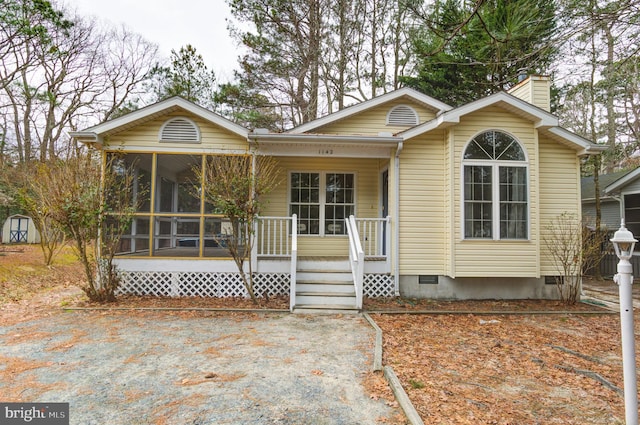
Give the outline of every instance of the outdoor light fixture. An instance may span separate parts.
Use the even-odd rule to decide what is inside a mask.
[[[633,305],[632,298],[633,268],[630,262],[636,241],[632,233],[625,226],[624,218],[622,219],[620,228],[611,240],[617,256],[620,260],[617,267],[617,273],[614,277],[614,282],[618,284],[619,288],[622,348],[623,362],[624,388],[625,410],[626,425],[638,425],[638,409],[634,330],[633,317]]]
[[[622,260],[628,260],[631,258],[635,244],[637,241],[632,233],[625,226],[624,218],[621,220],[621,226],[619,230],[615,232],[614,236],[611,240],[614,246],[615,251],[618,258]]]

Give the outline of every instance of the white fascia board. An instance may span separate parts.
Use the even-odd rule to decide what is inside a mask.
[[[124,146],[116,145],[106,147],[104,151],[127,153],[127,152],[144,153],[176,153],[176,146],[161,146],[157,145],[149,146],[142,146],[132,145]],[[212,149],[211,147],[207,146],[198,145],[194,147],[185,145],[184,147],[181,147],[180,152],[192,155],[209,154],[214,154],[218,153],[236,155],[243,155],[248,153],[248,149]]]
[[[163,101],[147,106],[122,116],[87,129],[78,133],[85,133],[92,132],[99,135],[116,129],[152,115],[160,113],[172,107],[179,107],[205,120],[215,124],[230,131],[242,137],[247,137],[248,133],[247,129],[228,120],[202,107],[180,97],[173,97]]]
[[[95,143],[100,141],[100,139],[96,132],[90,131],[74,131],[76,132],[71,132],[69,133],[70,137],[74,138],[83,142],[90,143]]]
[[[446,113],[460,117],[487,107],[495,105],[505,104],[512,108],[518,110],[534,122],[536,128],[547,127],[556,127],[559,123],[556,116],[523,100],[516,97],[505,92],[500,92],[462,106]]]
[[[626,174],[619,179],[609,185],[604,189],[605,193],[610,193],[614,192],[623,187],[629,183],[637,178],[640,174],[640,168],[636,168],[636,169]]]
[[[250,143],[262,144],[263,143],[267,144],[271,143],[280,144],[289,142],[292,143],[307,143],[324,144],[328,143],[339,144],[369,144],[373,146],[386,147],[395,147],[398,143],[402,141],[402,137],[390,136],[351,136],[333,135],[311,134],[275,133],[263,134],[252,133],[248,136]]]
[[[94,132],[88,131],[77,131],[75,132],[69,132],[69,136],[87,145],[90,145],[96,148],[101,149],[103,145],[103,138]]]
[[[405,141],[410,139],[414,137],[439,128],[446,128],[453,125],[459,123],[459,116],[450,116],[445,113],[439,115],[434,119],[399,133],[395,136],[401,137]]]
[[[287,133],[299,134],[307,132],[328,124],[345,118],[355,114],[405,96],[409,97],[420,103],[427,105],[438,112],[452,110],[451,106],[411,88],[405,87],[379,96],[369,100],[350,106],[332,114],[317,119],[289,130]]]

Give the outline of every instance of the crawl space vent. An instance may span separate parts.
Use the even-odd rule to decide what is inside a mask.
[[[200,143],[200,134],[198,126],[190,120],[185,118],[173,118],[165,123],[162,127],[160,133],[160,141],[182,142],[187,143]]]

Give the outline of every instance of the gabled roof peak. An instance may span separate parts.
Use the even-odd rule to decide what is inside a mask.
[[[534,123],[534,128],[541,130],[552,137],[579,150],[581,155],[596,154],[607,148],[595,144],[559,126],[558,117],[540,108],[506,92],[499,92],[494,94],[447,111],[442,111],[432,120],[396,134],[406,140],[439,128],[447,128],[460,122],[461,117],[487,107],[499,106]]]
[[[409,87],[405,87],[381,95],[354,105],[345,108],[337,112],[330,114],[294,128],[288,131],[288,133],[299,134],[309,132],[326,125],[346,118],[385,103],[406,97],[414,101],[422,104],[438,113],[452,109],[452,107],[438,100]]]
[[[242,137],[246,137],[249,134],[247,129],[213,112],[179,96],[175,96],[130,112],[127,114],[102,123],[82,131],[72,132],[71,136],[85,141],[96,142],[104,135],[121,129],[125,129],[133,126],[139,123],[161,116],[178,109],[186,111],[204,120],[208,121]]]
[[[459,123],[461,117],[487,107],[494,106],[499,106],[511,111],[528,119],[535,123],[536,128],[546,128],[558,126],[558,120],[556,116],[536,106],[505,92],[500,92],[449,110],[441,112],[432,120],[399,133],[405,140],[414,137],[438,127],[445,127]]]

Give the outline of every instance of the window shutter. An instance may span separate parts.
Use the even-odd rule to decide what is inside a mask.
[[[173,118],[165,123],[162,127],[160,133],[160,141],[182,142],[187,143],[200,143],[200,134],[198,126],[190,120],[185,118]]]
[[[405,105],[400,105],[391,109],[388,114],[387,119],[387,125],[406,126],[414,126],[418,124],[418,116],[414,109],[409,106]]]

